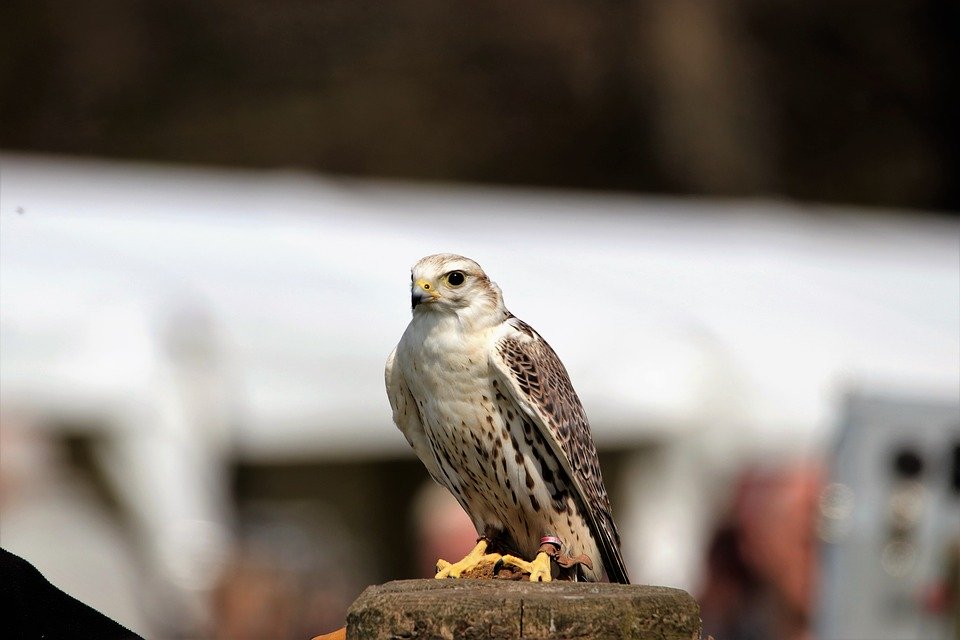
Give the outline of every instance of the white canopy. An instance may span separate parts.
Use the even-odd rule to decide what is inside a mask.
[[[700,426],[724,415],[731,436],[788,447],[817,435],[830,423],[838,395],[847,385],[880,384],[899,389],[955,394],[960,382],[960,232],[957,221],[889,212],[863,213],[769,202],[675,200],[565,192],[339,181],[290,172],[228,171],[10,155],[0,156],[0,341],[0,377],[5,405],[41,406],[61,412],[122,412],[172,384],[157,386],[157,373],[172,362],[174,377],[199,368],[229,414],[220,416],[245,456],[379,455],[407,450],[391,423],[382,380],[383,362],[408,322],[408,268],[423,254],[450,251],[474,257],[503,288],[508,307],[547,338],[565,361],[602,445],[637,443],[665,430]]]

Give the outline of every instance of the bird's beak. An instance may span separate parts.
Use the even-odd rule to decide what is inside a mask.
[[[441,297],[435,286],[424,280],[418,280],[412,285],[411,292],[411,301],[412,309],[414,309],[420,304],[426,302],[432,302]]]

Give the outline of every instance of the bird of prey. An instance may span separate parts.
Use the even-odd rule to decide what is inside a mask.
[[[386,364],[386,386],[395,422],[434,480],[451,491],[473,522],[480,537],[475,548],[460,562],[438,561],[437,578],[457,577],[483,563],[500,562],[530,574],[530,581],[551,581],[551,557],[580,558],[572,579],[629,583],[587,416],[559,358],[538,332],[506,310],[500,289],[473,260],[455,254],[437,254],[420,259],[412,268],[412,319]]]

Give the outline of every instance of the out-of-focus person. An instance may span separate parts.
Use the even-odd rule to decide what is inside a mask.
[[[813,462],[799,462],[778,468],[748,471],[741,476],[732,506],[724,523],[714,535],[707,552],[707,575],[705,585],[699,597],[705,633],[726,640],[810,640],[812,636],[812,608],[814,600],[817,507],[822,479],[821,467]]]

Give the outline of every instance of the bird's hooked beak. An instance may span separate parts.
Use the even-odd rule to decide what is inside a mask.
[[[411,291],[411,301],[412,309],[415,309],[419,304],[427,302],[432,302],[441,297],[435,286],[424,280],[418,280],[412,284]]]

